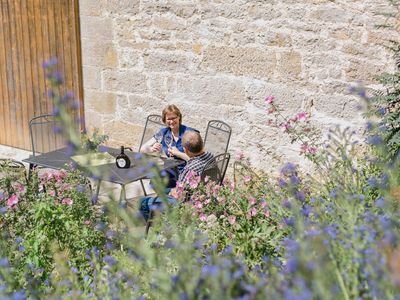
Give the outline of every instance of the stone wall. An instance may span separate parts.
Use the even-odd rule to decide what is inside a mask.
[[[231,125],[233,132],[230,149],[233,154],[243,149],[259,167],[270,167],[274,156],[283,156],[292,161],[299,161],[298,150],[300,145],[292,145],[287,137],[280,131],[267,126],[264,100],[267,95],[274,95],[289,116],[302,109],[311,114],[312,122],[320,128],[325,129],[336,124],[359,127],[363,124],[358,98],[348,94],[348,85],[360,81],[372,86],[374,75],[384,71],[392,71],[394,64],[390,54],[382,45],[389,38],[399,39],[399,32],[374,27],[386,20],[376,13],[391,11],[386,0],[185,0],[80,0],[80,9],[86,122],[89,128],[97,127],[110,136],[110,144],[138,146],[146,116],[151,113],[160,113],[163,106],[174,103],[182,109],[185,124],[195,127],[204,132],[208,119],[220,119]]]

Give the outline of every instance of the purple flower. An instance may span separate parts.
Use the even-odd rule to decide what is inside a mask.
[[[336,239],[338,234],[338,226],[335,224],[331,224],[333,225],[330,225],[325,228],[325,232],[333,239]]]
[[[6,258],[1,258],[0,261],[0,267],[8,267],[9,265],[8,259]]]
[[[287,163],[282,167],[281,172],[282,175],[291,175],[295,173],[296,169],[296,165],[292,163],[288,162],[290,163]]]
[[[284,179],[280,178],[279,177],[278,182],[279,187],[281,187],[282,188],[287,186],[287,183]]]
[[[305,198],[305,195],[303,191],[297,191],[296,194],[296,198],[301,201],[304,202]]]
[[[380,198],[377,198],[375,202],[375,206],[379,208],[383,208],[385,203],[384,200],[384,198],[382,197],[378,197]]]
[[[220,267],[216,265],[206,265],[202,267],[202,271],[201,272],[203,276],[210,276],[214,277],[218,275],[220,270]]]
[[[369,144],[373,145],[377,145],[382,144],[383,140],[382,139],[379,135],[375,135],[367,137],[366,142]]]
[[[112,266],[116,264],[117,263],[116,259],[111,256],[107,255],[109,256],[105,256],[103,259],[104,262],[110,266]]]
[[[294,226],[295,224],[295,218],[293,217],[289,217],[291,218],[284,218],[284,223],[289,226]]]
[[[297,258],[292,258],[288,260],[286,265],[285,268],[288,273],[293,273],[297,271],[298,267],[298,262]]]
[[[298,176],[294,175],[293,174],[290,178],[290,180],[293,185],[298,185],[300,182],[300,178]]]
[[[58,64],[58,59],[55,57],[52,58],[48,60],[43,62],[42,67],[45,68],[49,68],[54,66]]]

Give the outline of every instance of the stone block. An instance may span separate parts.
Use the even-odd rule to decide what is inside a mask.
[[[143,73],[134,71],[126,70],[105,70],[102,74],[103,89],[107,91],[111,91],[125,93],[147,93],[147,77]]]
[[[147,28],[149,29],[145,29],[139,30],[139,35],[141,39],[155,41],[169,40],[171,37],[171,32],[164,30],[151,28]]]
[[[278,63],[276,70],[280,77],[285,78],[287,80],[289,80],[298,79],[302,70],[302,65],[301,57],[300,53],[293,51],[289,52],[285,52],[277,54],[279,58]]]
[[[144,68],[150,71],[161,72],[168,72],[166,71],[175,72],[187,72],[190,68],[191,62],[189,57],[185,55],[179,54],[172,52],[166,52],[159,51],[155,52],[146,53],[143,59],[144,61]]]
[[[117,96],[115,93],[105,92],[87,89],[86,91],[85,89],[85,105],[86,105],[93,111],[95,111],[102,114],[111,114],[115,115],[116,109],[116,102]]]
[[[101,2],[98,1],[100,0],[86,0],[82,1],[79,1],[79,14],[82,16],[100,16],[102,13],[102,9]],[[83,19],[82,17],[81,20]]]
[[[140,1],[141,0],[117,0],[119,1],[111,0],[104,0],[103,9],[103,13],[105,14],[118,15],[134,15],[139,13]]]
[[[351,13],[347,10],[336,8],[330,7],[332,8],[323,8],[315,10],[310,13],[309,18],[313,19],[317,22],[323,22],[330,23],[334,24],[343,23],[349,24],[352,20],[353,17]]]
[[[317,112],[331,117],[347,119],[348,120],[353,120],[358,117],[359,117],[362,112],[360,110],[361,100],[355,96],[351,95],[347,95],[333,94],[328,96],[324,94],[315,94],[313,97],[313,109]]]
[[[81,18],[80,23],[81,37],[94,40],[97,39],[105,41],[109,41],[113,40],[113,22],[111,18],[96,16],[85,16],[87,17]]]
[[[345,69],[346,79],[349,82],[361,81],[365,83],[372,83],[376,82],[375,77],[377,74],[381,74],[384,70],[384,66],[380,65],[376,65],[372,63],[356,59],[352,59],[349,64],[349,66]]]
[[[84,65],[83,68],[83,83],[85,88],[92,89],[101,89],[101,75],[100,68]]]
[[[105,124],[104,129],[104,133],[108,135],[111,143],[116,144],[127,146],[136,147],[139,145],[143,130],[144,125],[138,125],[123,121],[113,120]]]
[[[178,77],[177,82],[176,93],[168,94],[166,98],[167,102],[176,99],[183,99],[187,102],[198,105],[198,103],[207,103],[210,105],[215,105],[226,104],[239,105],[243,104],[245,99],[244,87],[241,80],[227,78],[220,76],[213,76],[191,77],[188,76],[184,77]]]
[[[162,30],[171,30],[173,31],[183,29],[186,27],[184,21],[180,21],[175,18],[170,18],[159,16],[153,16],[153,26]]]
[[[232,73],[236,75],[244,75],[249,76],[267,78],[267,79],[272,78],[276,65],[276,52],[267,50],[263,51],[253,48],[241,48],[219,47],[210,46],[204,49],[203,61],[200,66],[203,70],[210,69],[214,71],[228,73]]]
[[[108,41],[87,39],[82,39],[82,58],[84,66],[111,67],[116,67],[118,62],[117,59],[117,54],[113,45],[112,42]]]
[[[140,51],[131,49],[132,48],[120,48],[118,49],[119,67],[126,68],[135,68],[139,66],[140,66],[141,56],[141,55]]]

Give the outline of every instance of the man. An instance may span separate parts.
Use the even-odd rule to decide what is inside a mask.
[[[193,173],[197,176],[201,175],[201,172],[208,162],[215,160],[212,154],[204,150],[204,146],[203,141],[199,132],[195,131],[187,131],[183,136],[182,141],[182,145],[185,153],[189,158],[184,168],[180,174],[178,180],[181,183],[185,183],[187,180]],[[141,199],[140,206],[140,211],[144,218],[148,220],[150,212],[150,207],[155,206],[162,205],[162,200],[158,197],[145,197]],[[167,199],[170,204],[177,204],[177,196],[176,189],[172,189],[168,195]]]

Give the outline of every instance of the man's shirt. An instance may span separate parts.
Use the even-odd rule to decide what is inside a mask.
[[[203,169],[210,161],[214,160],[214,156],[210,153],[206,152],[202,154],[201,155],[190,158],[187,162],[185,167],[182,171],[179,176],[178,181],[184,183],[187,179],[188,175],[190,171],[194,172],[197,176],[201,175],[201,173]]]

